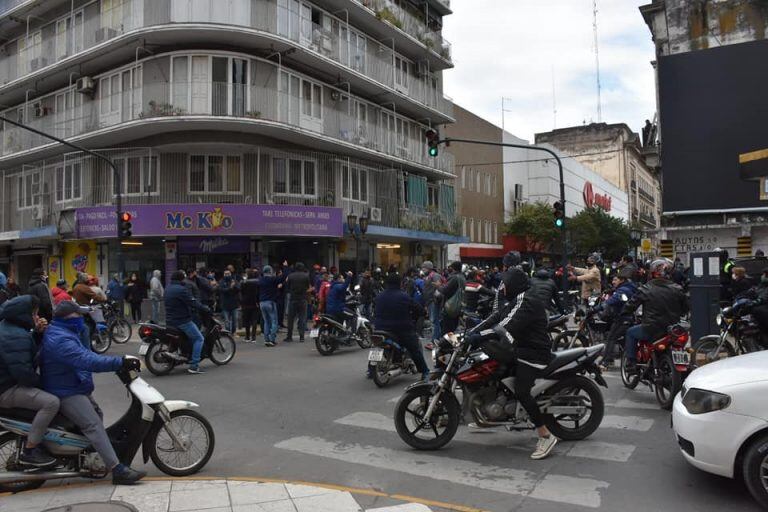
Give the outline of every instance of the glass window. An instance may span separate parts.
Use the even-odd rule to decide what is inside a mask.
[[[18,183],[18,208],[28,208],[40,204],[40,173],[36,171],[19,176],[17,183]]]
[[[342,166],[342,197],[346,198],[350,198],[349,170],[348,166]]]
[[[127,163],[126,184],[127,184],[126,191],[127,194],[141,194],[141,160],[138,156],[129,158]]]
[[[110,79],[111,90],[110,93],[110,112],[118,112],[120,103],[119,101],[120,79],[119,74],[114,74]]]
[[[205,156],[201,155],[192,155],[190,159],[190,192],[205,192]]]
[[[283,194],[287,192],[286,179],[286,160],[283,158],[274,158],[273,161],[274,187],[274,193]]]
[[[351,172],[352,199],[358,201],[360,200],[359,193],[359,169],[353,168]]]
[[[227,156],[227,192],[238,192],[241,188],[241,159],[239,155],[235,156]]]
[[[173,57],[173,83],[172,102],[174,106],[184,110],[188,109],[189,80],[188,73],[188,56]]]
[[[298,195],[302,194],[302,160],[297,160],[291,159],[289,162],[289,190],[290,194],[294,194]]]
[[[306,81],[302,79],[302,113],[307,116],[312,116],[312,86],[311,82]]]
[[[63,201],[64,175],[64,167],[56,167],[56,201],[60,202]]]
[[[223,184],[224,180],[223,173],[223,156],[208,156],[208,176],[207,183],[209,192],[220,192],[224,190]]]
[[[360,198],[361,202],[368,202],[368,172],[365,170],[360,170]]]
[[[320,119],[322,119],[322,89],[320,85],[313,84],[312,112],[313,117]]]
[[[304,161],[304,193],[307,195],[316,195],[316,187],[315,180],[316,182],[315,162],[311,161]]]

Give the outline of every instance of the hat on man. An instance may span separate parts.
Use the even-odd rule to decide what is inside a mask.
[[[422,263],[422,269],[429,270],[433,270],[434,268],[434,266],[432,262],[428,260]]]
[[[271,276],[273,273],[273,268],[269,265],[265,265],[262,270],[262,274],[264,275]]]
[[[54,318],[64,318],[69,316],[75,313],[81,314],[85,314],[90,312],[90,308],[80,305],[73,301],[66,300],[60,303],[54,310],[53,314]]]

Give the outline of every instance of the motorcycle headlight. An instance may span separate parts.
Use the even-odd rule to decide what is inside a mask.
[[[439,353],[439,348],[436,347],[432,349],[432,360],[434,364],[436,362],[440,352]]]
[[[692,388],[684,394],[682,402],[687,411],[691,414],[702,414],[716,411],[724,409],[728,407],[731,401],[730,396],[716,392],[704,390],[696,388]]]
[[[718,314],[716,317],[716,324],[719,328],[720,327],[723,325],[723,316],[722,314]]]

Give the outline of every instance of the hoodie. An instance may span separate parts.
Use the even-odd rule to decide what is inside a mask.
[[[14,298],[5,302],[0,309],[0,394],[16,385],[35,387],[39,386],[39,379],[34,367],[34,362],[37,351],[37,345],[32,331],[34,327],[32,299],[29,295]]]

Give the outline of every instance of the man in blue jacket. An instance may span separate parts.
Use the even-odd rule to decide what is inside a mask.
[[[344,319],[343,314],[346,302],[346,293],[350,285],[353,274],[352,272],[347,272],[346,277],[342,273],[337,274],[327,294],[326,313],[340,323],[343,323]]]
[[[125,287],[119,278],[119,274],[114,274],[107,287],[107,297],[111,300],[115,301],[117,311],[120,316],[124,316]]]
[[[49,425],[59,410],[59,398],[40,389],[39,377],[35,370],[34,361],[38,350],[35,338],[46,328],[47,324],[45,320],[38,317],[38,300],[35,296],[25,295],[6,301],[0,310],[0,408],[21,408],[37,411],[31,425],[25,446],[20,457],[20,462],[25,465],[39,467],[49,467],[55,465],[56,461],[40,444]]]
[[[176,328],[184,332],[188,339],[192,344],[192,351],[190,365],[187,371],[191,374],[201,374],[205,372],[199,366],[204,338],[194,321],[196,310],[211,312],[208,308],[195,299],[188,287],[183,284],[187,274],[183,271],[179,270],[172,274],[170,286],[165,290],[164,299],[166,318],[166,325]]]
[[[61,413],[77,425],[102,458],[107,468],[111,469],[113,483],[121,485],[134,483],[144,477],[147,473],[134,470],[119,460],[110,441],[102,422],[103,414],[92,396],[94,389],[92,372],[113,372],[122,368],[137,370],[141,367],[139,360],[122,357],[106,356],[95,354],[83,344],[81,336],[86,327],[82,315],[89,310],[71,301],[64,301],[55,308],[52,324],[46,329],[40,354],[42,384],[45,391],[59,397]]]
[[[418,370],[422,374],[423,378],[427,378],[429,374],[429,369],[424,358],[415,327],[415,319],[424,314],[423,307],[419,305],[400,288],[401,278],[397,272],[390,271],[387,275],[385,281],[385,289],[375,298],[375,317],[374,324],[376,329],[390,332],[395,339],[393,340],[408,350]]]
[[[637,287],[632,280],[634,274],[634,270],[630,268],[624,268],[613,278],[612,283],[614,291],[610,298],[598,306],[600,312],[602,317],[607,320],[612,320],[612,325],[606,339],[605,355],[601,364],[604,370],[609,368],[613,365],[614,355],[614,347],[617,341],[620,337],[625,336],[633,318],[633,314],[623,315],[623,309],[625,305],[637,292]]]
[[[265,265],[262,270],[262,276],[258,279],[259,299],[259,305],[264,323],[263,332],[266,347],[274,347],[276,344],[276,338],[278,330],[278,309],[277,302],[279,298],[279,288],[283,279],[274,275],[274,269],[269,265]]]

